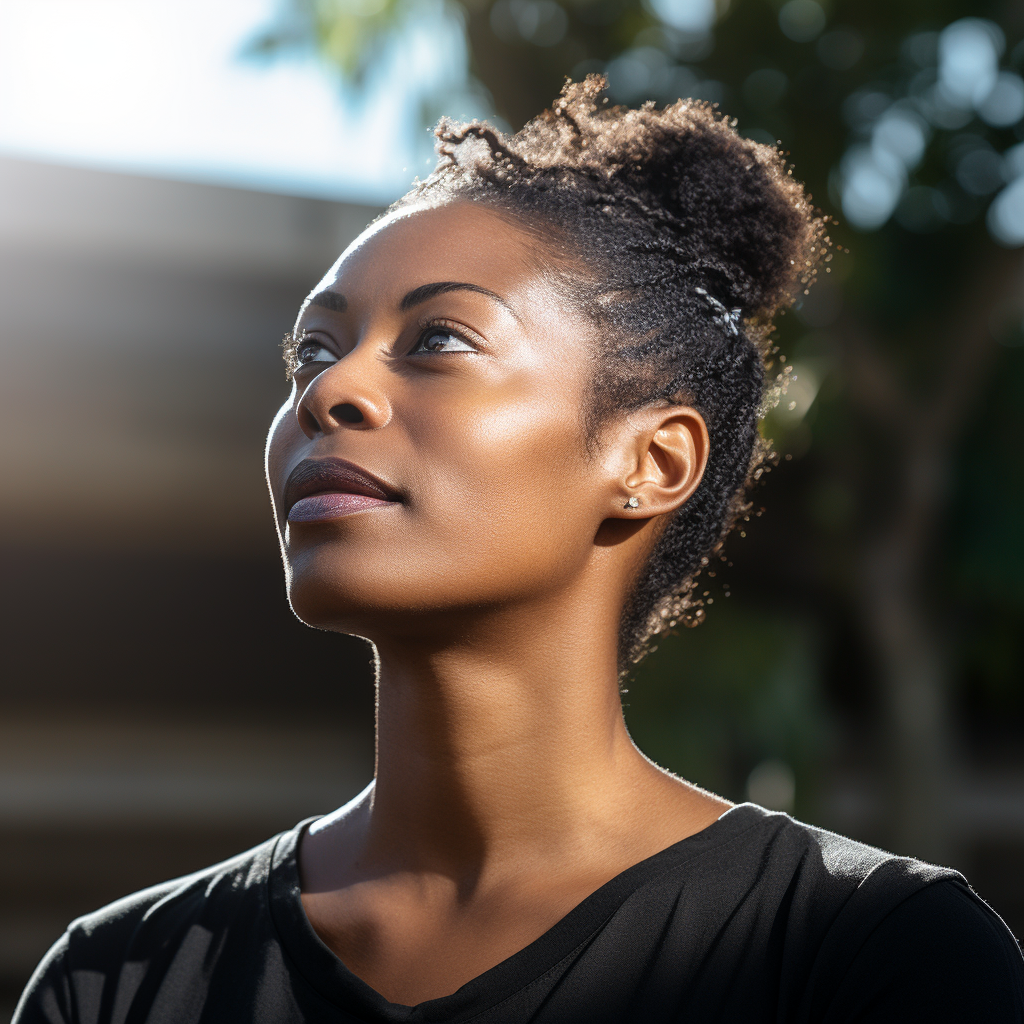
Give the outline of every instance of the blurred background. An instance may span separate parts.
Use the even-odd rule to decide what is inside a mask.
[[[604,71],[616,102],[698,97],[720,104],[747,137],[781,144],[832,225],[837,251],[817,285],[779,325],[780,366],[793,365],[793,384],[763,422],[778,463],[760,482],[751,515],[704,578],[707,623],[666,639],[629,682],[627,717],[640,746],[661,763],[735,800],[748,798],[866,841],[961,868],[1020,936],[1024,928],[1024,453],[1024,1],[817,0],[0,0],[0,658],[0,1020],[9,1012],[31,968],[72,917],[147,884],[201,867],[346,800],[372,775],[372,696],[365,645],[303,628],[287,610],[261,467],[265,429],[286,391],[278,344],[305,292],[362,226],[431,165],[429,126],[438,114],[486,116],[515,129],[552,100],[564,76]]]

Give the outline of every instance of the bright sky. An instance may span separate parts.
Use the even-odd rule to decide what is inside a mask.
[[[311,60],[288,56],[268,63],[247,61],[238,56],[245,42],[274,19],[276,0],[0,0],[0,154],[308,195],[382,202],[400,194],[423,168],[425,153],[414,106],[417,85],[432,77],[460,78],[466,61],[460,36],[437,21],[411,34],[391,64],[399,72],[363,106],[343,97],[336,81]],[[439,47],[447,59],[437,61]]]

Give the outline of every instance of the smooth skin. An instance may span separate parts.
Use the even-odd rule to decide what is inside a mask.
[[[303,906],[316,933],[351,971],[392,1002],[408,1005],[449,994],[539,938],[590,894],[627,868],[710,825],[731,805],[655,767],[627,734],[618,693],[617,633],[629,587],[668,518],[695,491],[706,465],[709,435],[693,408],[660,404],[609,419],[589,445],[584,410],[595,364],[596,336],[549,270],[553,258],[534,235],[483,206],[460,202],[402,211],[371,227],[347,250],[302,306],[296,326],[304,341],[291,395],[274,420],[266,458],[292,608],[309,625],[368,637],[378,650],[377,762],[374,781],[358,798],[310,827],[299,849]],[[283,502],[285,480],[300,460],[333,456],[354,463],[387,484],[400,500],[323,522],[288,523]],[[409,304],[411,291],[436,283],[472,284]]]

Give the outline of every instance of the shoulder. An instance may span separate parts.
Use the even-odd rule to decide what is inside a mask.
[[[885,912],[922,887],[943,879],[961,877],[956,871],[894,854],[821,828],[800,822],[783,813],[768,811],[754,804],[741,804],[731,809],[717,824],[726,825],[732,859],[747,862],[756,873],[758,885],[768,892],[777,892],[780,886],[790,892],[789,904],[794,908],[831,914],[847,908],[852,899],[855,907],[873,908]]]
[[[946,999],[950,1006],[995,999],[999,1007],[1020,1006],[1024,966],[1017,943],[1001,919],[970,888],[965,879],[954,870],[894,854],[752,805],[739,805],[721,819],[727,844],[712,860],[711,870],[720,873],[723,859],[738,882],[736,899],[745,905],[747,920],[771,922],[764,948],[777,957],[781,1001],[796,1020],[878,1020],[899,1019],[910,1021],[927,1019],[907,1010],[915,998],[956,989],[961,1003]],[[1019,1015],[963,1016],[959,1019],[1024,1020]],[[976,969],[982,959],[986,970]]]
[[[161,883],[127,896],[72,922],[68,927],[69,947],[72,953],[103,950],[113,951],[144,941],[149,934],[157,941],[163,941],[168,930],[237,912],[254,898],[261,899],[263,885],[267,879],[274,848],[281,837],[277,835],[246,852],[188,875]]]
[[[871,1019],[878,1022],[921,1020],[935,1022],[972,1020],[1024,1022],[1024,964],[1019,945],[1001,918],[960,879],[945,879],[923,887],[898,904],[876,925],[845,967],[832,998],[831,1019],[838,1021]]]
[[[779,903],[788,948],[802,964],[798,988],[805,1019],[835,1022],[870,1020],[876,1022],[979,1020],[1024,1022],[1024,958],[1010,929],[955,870],[899,856],[789,818],[752,808],[762,816],[757,844],[763,857],[763,876],[776,891],[787,885],[787,898]]]
[[[671,848],[655,860],[657,874],[646,873],[638,897],[665,907],[685,906],[688,915],[699,914],[707,929],[726,929],[736,934],[736,941],[759,943],[770,949],[794,991],[803,988],[824,947],[836,961],[849,960],[879,922],[911,894],[944,879],[961,879],[957,872],[893,854],[748,803],[733,807],[708,828]]]
[[[953,869],[895,854],[788,817],[746,805],[749,814],[759,816],[761,826],[752,830],[751,851],[761,857],[760,881],[768,889],[777,892],[785,885],[788,894],[780,908],[785,912],[791,937],[805,930],[813,939],[811,946],[823,954],[839,954],[839,946],[850,956],[865,943],[882,922],[915,896],[926,893],[968,893],[973,904],[946,900],[946,911],[988,913],[1005,932],[1005,925],[971,890],[963,876]],[[922,895],[914,906],[930,907],[935,895]],[[915,916],[897,916],[909,928],[914,928]]]
[[[266,885],[275,851],[283,840],[296,839],[300,825],[230,859],[185,876],[136,892],[71,922],[65,932],[40,963],[21,998],[14,1020],[18,1024],[65,1021],[81,1017],[77,1008],[100,997],[81,988],[96,987],[98,993],[115,978],[121,978],[124,964],[155,964],[165,959],[203,957],[229,933],[250,934],[258,920],[265,917]]]

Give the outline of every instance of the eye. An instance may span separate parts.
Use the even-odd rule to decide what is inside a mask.
[[[304,338],[295,345],[294,353],[296,366],[300,367],[315,363],[326,364],[336,362],[338,358],[322,344],[314,339]]]
[[[438,352],[474,352],[478,350],[459,334],[450,328],[438,326],[428,328],[422,332],[413,348],[411,353]]]

